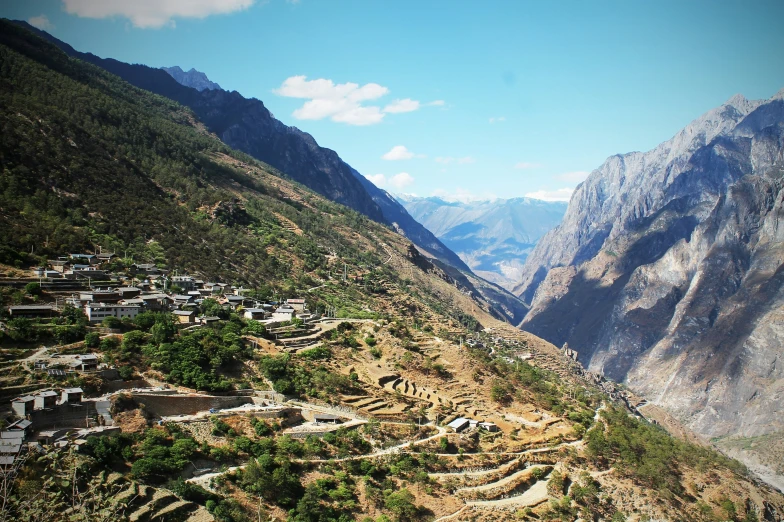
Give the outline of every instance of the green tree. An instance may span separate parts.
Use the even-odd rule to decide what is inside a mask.
[[[414,496],[407,488],[403,488],[398,491],[389,493],[386,497],[384,502],[385,508],[395,514],[397,520],[401,522],[409,521],[415,519],[418,513],[418,509],[414,502]]]
[[[32,296],[37,296],[41,295],[42,291],[40,284],[35,282],[30,282],[25,285],[25,293],[26,293]]]

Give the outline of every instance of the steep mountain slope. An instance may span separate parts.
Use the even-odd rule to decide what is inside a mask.
[[[468,203],[448,202],[436,197],[423,198],[401,195],[396,198],[415,219],[421,223],[467,263],[475,273],[510,290],[519,282],[523,264],[528,254],[543,235],[560,223],[566,210],[566,202],[546,202],[529,198],[501,199]]]
[[[291,178],[333,201],[348,206],[375,221],[389,225],[415,243],[427,255],[469,275],[459,274],[467,283],[474,280],[467,265],[429,231],[410,216],[402,206],[384,191],[377,188],[341,159],[334,151],[319,146],[312,136],[275,119],[260,100],[243,98],[239,93],[207,89],[200,91],[180,84],[165,71],[137,64],[131,65],[111,59],[103,59],[89,53],[80,53],[67,44],[23,22],[16,23],[54,43],[69,55],[94,64],[138,87],[172,99],[192,109],[200,121],[230,147],[240,150],[274,167]],[[488,302],[499,303],[495,314],[517,325],[528,308],[511,293],[481,281],[466,288]]]
[[[174,66],[172,67],[163,67],[162,69],[174,78],[179,83],[185,86],[194,88],[199,91],[203,91],[207,89],[214,90],[221,90],[220,85],[209,80],[205,73],[198,71],[193,68],[186,72],[178,66]]]
[[[165,71],[137,64],[127,64],[116,60],[101,58],[89,53],[81,53],[47,33],[20,22],[26,28],[53,42],[68,54],[94,64],[120,77],[133,85],[174,100],[192,109],[202,122],[226,144],[274,167],[293,179],[332,200],[347,206],[380,223],[398,223],[399,230],[429,254],[461,269],[468,270],[459,257],[448,249],[433,235],[409,216],[403,208],[394,201],[381,207],[375,200],[380,197],[378,193],[369,193],[364,183],[364,177],[360,176],[333,151],[319,146],[312,136],[292,126],[287,126],[273,116],[260,100],[244,98],[240,93],[214,89],[197,90],[187,86],[190,80],[178,75],[173,77]],[[185,85],[178,83],[177,77],[181,78]]]
[[[781,223],[784,212],[783,170],[784,126],[784,90],[768,101],[749,101],[738,95],[690,124],[672,139],[647,152],[612,156],[575,191],[562,224],[546,235],[528,258],[517,293],[533,303],[522,327],[559,345],[568,342],[588,367],[631,385],[675,413],[701,434],[712,437],[732,435],[754,436],[784,432],[784,367],[781,363],[784,334],[784,234]]]
[[[282,177],[278,171],[230,148],[206,131],[191,111],[172,101],[134,87],[99,68],[71,58],[52,45],[11,24],[0,22],[0,64],[2,68],[0,126],[3,130],[0,151],[3,174],[0,180],[0,263],[25,267],[68,252],[94,249],[96,244],[141,261],[150,261],[203,276],[250,286],[263,293],[294,296],[323,285],[334,265],[346,267],[351,281],[363,282],[340,291],[335,285],[307,294],[313,305],[359,313],[366,309],[382,315],[395,298],[409,300],[408,314],[443,318],[445,327],[475,327],[501,316],[480,294],[469,292],[446,273],[422,256],[406,238],[344,206],[338,205]],[[416,292],[403,282],[419,272]]]

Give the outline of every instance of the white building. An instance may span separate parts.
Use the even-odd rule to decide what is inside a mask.
[[[123,304],[90,303],[85,306],[85,312],[90,323],[99,323],[108,317],[114,317],[121,319],[127,318],[134,319],[141,311],[141,306],[137,305]]]
[[[295,317],[295,311],[292,307],[285,305],[278,307],[273,313],[272,316],[273,321],[290,321]]]

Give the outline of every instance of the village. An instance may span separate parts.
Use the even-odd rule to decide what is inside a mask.
[[[42,372],[51,379],[64,380],[70,375],[96,376],[107,381],[112,392],[89,399],[81,388],[44,387],[11,397],[14,386],[4,388],[2,410],[7,421],[0,440],[0,468],[11,469],[27,448],[36,452],[46,447],[62,448],[83,445],[88,437],[113,435],[121,430],[112,424],[111,399],[119,394],[128,394],[160,422],[176,419],[181,422],[199,422],[212,415],[248,414],[264,417],[283,417],[292,437],[322,436],[341,427],[356,427],[366,422],[370,415],[347,408],[338,409],[309,404],[292,408],[282,394],[243,389],[232,395],[209,395],[166,385],[141,388],[123,382],[117,369],[102,362],[99,353],[73,353],[53,347],[41,347],[24,360],[31,371]],[[281,352],[294,352],[320,346],[320,339],[343,321],[310,312],[303,297],[264,301],[246,296],[243,288],[220,282],[208,282],[189,275],[176,275],[151,263],[132,264],[127,271],[109,268],[118,255],[111,253],[86,254],[80,253],[49,260],[47,267],[32,267],[31,278],[14,281],[19,285],[37,281],[56,301],[7,306],[7,320],[22,319],[34,322],[46,322],[56,317],[67,307],[83,310],[91,329],[103,336],[117,335],[117,326],[123,321],[132,321],[140,314],[147,311],[171,313],[179,329],[208,327],[221,321],[221,317],[198,314],[205,299],[211,299],[227,311],[239,314],[243,319],[264,325],[269,336]],[[458,416],[446,424],[455,433],[470,429],[499,430],[494,423]],[[469,339],[466,346],[485,346],[479,341]]]
[[[216,426],[240,426],[261,421],[279,426],[279,435],[303,442],[343,434],[380,421],[383,429],[409,433],[348,460],[384,456],[418,447],[424,448],[454,440],[457,445],[492,447],[497,436],[518,438],[525,433],[516,455],[547,464],[553,460],[540,450],[552,442],[575,442],[570,422],[532,406],[500,416],[492,405],[454,379],[437,384],[427,377],[416,381],[401,374],[407,357],[386,358],[378,363],[344,368],[368,389],[364,394],[343,394],[328,401],[306,401],[277,392],[270,386],[214,392],[201,391],[147,377],[121,375],[122,369],[104,361],[100,352],[90,350],[84,341],[31,348],[20,362],[26,372],[44,376],[44,383],[3,386],[0,409],[4,425],[0,434],[0,471],[13,476],[31,455],[72,450],[81,453],[97,438],[118,436],[133,424],[117,404],[131,404],[144,414],[145,425],[176,426],[201,443],[219,448],[226,442],[214,436]],[[261,299],[241,287],[171,272],[151,264],[134,264],[124,270],[111,270],[114,254],[75,254],[51,261],[46,268],[33,268],[31,277],[0,281],[27,288],[32,281],[45,290],[49,302],[11,305],[5,310],[4,331],[19,318],[42,327],[69,310],[83,310],[88,329],[101,339],[122,337],[122,329],[146,312],[169,314],[179,333],[218,328],[230,314],[249,324],[263,325],[263,334],[243,335],[243,339],[254,351],[272,355],[305,353],[322,348],[335,333],[355,328],[372,337],[379,329],[379,322],[369,319],[334,318],[310,311],[307,297]],[[575,374],[594,379],[576,362],[577,354],[566,347],[558,353],[539,349],[513,329],[488,329],[448,342],[423,332],[413,334],[411,347],[428,359],[442,361],[450,368],[464,350],[473,350],[512,365],[530,362],[569,378]],[[529,493],[510,494],[529,482],[534,468],[505,465],[488,469],[499,474],[497,499],[464,486],[466,506],[500,505],[535,506],[546,500],[545,475]],[[138,501],[136,520],[147,520],[154,514],[189,513],[193,521],[204,510],[174,496],[147,502]],[[229,467],[202,457],[182,472],[188,481],[210,490],[218,478],[245,465]],[[64,384],[76,378],[102,380],[102,392],[87,393],[83,388]],[[623,400],[623,392],[607,389],[609,393]],[[494,481],[476,490],[494,490]],[[207,302],[214,314],[204,313]],[[10,369],[12,360],[1,363]]]

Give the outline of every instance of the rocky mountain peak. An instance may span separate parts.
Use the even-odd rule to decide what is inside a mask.
[[[222,90],[220,86],[217,83],[210,81],[206,74],[193,68],[186,72],[178,66],[160,68],[170,75],[179,83],[185,86],[194,88],[200,91],[208,90]]]
[[[784,157],[784,105],[781,92],[769,100],[748,100],[739,94],[691,122],[671,139],[650,151],[611,156],[576,190],[561,224],[538,242],[522,269],[522,283],[514,290],[532,305],[521,327],[558,345],[568,342],[589,369],[628,383],[633,389],[672,412],[705,437],[747,436],[775,438],[784,432],[784,415],[774,398],[780,395],[781,361],[784,330],[780,328],[784,303],[784,250],[780,224],[784,209],[780,158]],[[775,479],[784,483],[784,472]]]

